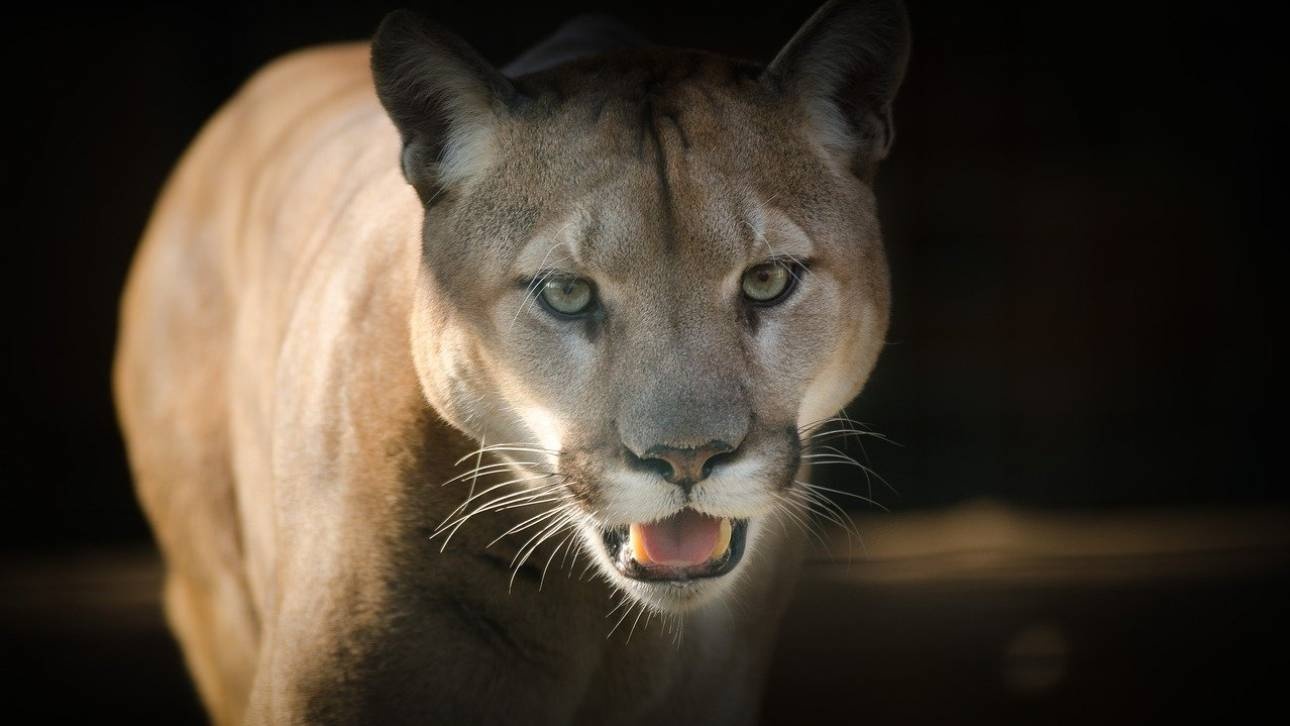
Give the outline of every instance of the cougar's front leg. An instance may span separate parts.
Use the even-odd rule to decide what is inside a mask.
[[[561,608],[561,590],[550,582],[536,599],[536,584],[523,579],[509,593],[506,560],[462,548],[441,552],[420,533],[390,536],[369,522],[398,522],[400,517],[382,517],[378,520],[352,521],[349,527],[320,526],[312,535],[294,539],[291,557],[280,566],[280,598],[265,635],[247,723],[270,725],[288,724],[571,723],[598,662],[603,633],[592,639],[557,634],[556,618],[571,616],[569,608]]]

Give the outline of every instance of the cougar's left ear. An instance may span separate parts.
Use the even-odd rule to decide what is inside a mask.
[[[512,84],[459,37],[432,24],[413,12],[401,10],[387,14],[373,38],[371,62],[377,96],[403,137],[402,172],[415,189],[427,206],[443,188],[457,184],[488,165],[495,155],[494,138],[496,124],[515,94]]]
[[[810,133],[831,153],[837,155],[861,178],[872,179],[878,163],[888,154],[894,138],[891,105],[905,72],[909,49],[908,17],[901,0],[833,0],[817,10],[767,67],[762,79],[777,92],[790,95],[801,104],[811,124]]]

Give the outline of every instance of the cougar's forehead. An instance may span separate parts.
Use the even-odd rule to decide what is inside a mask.
[[[751,257],[779,254],[805,255],[831,243],[830,229],[855,228],[858,220],[839,218],[867,206],[864,199],[850,199],[857,185],[838,184],[804,135],[794,108],[765,95],[748,68],[733,61],[699,53],[659,55],[637,52],[601,66],[568,68],[520,83],[532,98],[498,127],[494,157],[471,186],[467,199],[448,213],[449,219],[430,220],[443,227],[436,266],[460,270],[466,254],[500,283],[520,271],[571,263],[606,275],[631,274],[635,279],[667,262],[693,276],[744,263]],[[478,286],[479,277],[465,275],[462,286]]]
[[[580,194],[574,203],[518,243],[511,265],[518,275],[546,268],[570,269],[595,275],[605,284],[628,285],[641,282],[658,283],[661,276],[669,279],[722,276],[751,256],[768,254],[764,235],[766,214],[752,190],[731,188],[727,181],[697,160],[668,173],[666,187],[652,169],[626,168],[616,179]],[[794,243],[792,253],[804,255],[803,245]]]
[[[810,204],[800,204],[801,190],[793,187],[791,178],[777,180],[774,174],[753,169],[746,163],[726,163],[719,149],[688,147],[678,141],[687,124],[684,120],[667,122],[674,139],[665,131],[645,142],[645,158],[600,156],[597,163],[605,168],[597,176],[573,177],[565,195],[551,199],[542,220],[531,236],[517,240],[514,258],[516,267],[529,269],[555,263],[563,256],[565,261],[612,278],[641,273],[668,264],[689,272],[724,270],[760,258],[782,255],[808,256],[813,250],[811,239],[793,219],[800,213],[811,218]],[[553,160],[553,168],[564,167],[570,160]]]

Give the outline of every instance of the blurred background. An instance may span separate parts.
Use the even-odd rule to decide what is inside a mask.
[[[1097,1],[1079,4],[910,2],[914,54],[896,106],[897,144],[876,186],[893,274],[894,314],[887,350],[850,416],[893,441],[847,442],[846,450],[885,479],[871,494],[889,513],[846,496],[866,542],[852,545],[827,526],[790,617],[765,706],[767,721],[1142,723],[1199,714],[1228,718],[1271,706],[1286,674],[1290,498],[1272,474],[1272,306],[1285,255],[1277,212],[1283,122],[1271,103],[1286,76],[1274,22],[1229,8]],[[12,17],[3,51],[7,67],[3,191],[8,228],[0,253],[6,273],[2,428],[4,505],[0,506],[0,647],[19,676],[11,702],[34,723],[112,711],[145,722],[200,722],[201,715],[155,605],[159,576],[148,530],[133,497],[107,385],[118,297],[131,254],[167,173],[203,123],[257,67],[285,52],[312,44],[365,38],[393,6],[417,7],[459,33],[500,66],[575,12],[608,10],[658,41],[766,61],[817,6],[812,2],[543,2],[511,6],[446,0],[430,3],[46,4]],[[820,481],[868,497],[870,482],[852,467],[824,467]]]

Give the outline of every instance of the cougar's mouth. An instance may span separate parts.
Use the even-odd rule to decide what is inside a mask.
[[[664,519],[647,523],[637,523],[609,528],[603,530],[603,541],[610,559],[620,574],[628,578],[645,581],[681,583],[692,580],[721,576],[733,570],[743,555],[747,533],[747,520],[714,517],[687,508]]]

